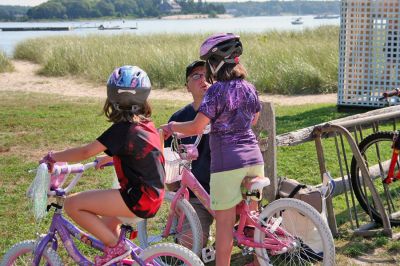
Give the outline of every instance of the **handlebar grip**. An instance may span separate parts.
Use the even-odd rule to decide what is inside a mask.
[[[79,163],[77,164],[67,165],[69,164],[59,166],[55,165],[54,168],[54,172],[51,174],[58,175],[73,173],[80,173],[84,172],[84,165]]]
[[[400,89],[398,88],[395,89],[390,91],[387,91],[382,94],[383,98],[386,98],[394,96],[398,96],[400,92]]]

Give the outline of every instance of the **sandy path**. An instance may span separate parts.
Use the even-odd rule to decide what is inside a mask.
[[[40,69],[40,65],[25,61],[12,60],[16,71],[9,73],[0,73],[0,91],[18,91],[41,92],[57,94],[66,96],[85,97],[90,97],[105,98],[105,86],[96,86],[87,82],[78,79],[74,77],[46,77],[35,74]],[[298,105],[310,103],[336,103],[337,99],[337,94],[327,94],[325,95],[288,96],[278,95],[261,95],[260,98],[265,101],[270,101],[278,105]],[[187,101],[191,100],[190,96],[184,88],[177,90],[152,90],[150,97],[152,99],[165,99]]]

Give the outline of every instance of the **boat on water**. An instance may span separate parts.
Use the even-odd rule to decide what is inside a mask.
[[[326,14],[322,14],[324,15],[318,15],[313,18],[315,19],[335,19],[340,17],[340,15]]]
[[[100,30],[114,30],[131,29],[138,29],[137,23],[136,22],[136,26],[128,27],[122,27],[118,25],[114,26],[104,26],[102,23],[101,25],[97,27],[99,31]]]
[[[123,29],[119,26],[115,26],[107,27],[102,24],[97,28],[100,30],[118,30]]]
[[[300,17],[298,17],[293,20],[291,22],[292,25],[300,25],[304,23],[302,18]]]

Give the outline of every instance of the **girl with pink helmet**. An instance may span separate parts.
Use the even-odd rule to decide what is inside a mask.
[[[240,187],[244,176],[264,176],[264,162],[256,137],[251,128],[257,121],[261,107],[255,87],[245,80],[247,74],[245,68],[240,64],[239,56],[244,52],[239,36],[231,33],[213,34],[202,43],[200,50],[200,58],[207,62],[207,79],[212,85],[207,91],[200,106],[198,113],[193,121],[185,122],[171,122],[161,127],[167,136],[175,132],[191,135],[201,134],[206,125],[211,123],[210,141],[211,159],[211,171],[210,186],[211,206],[216,212],[216,265],[221,266],[230,265],[230,256],[233,244],[233,234],[232,229],[235,223],[236,215],[236,206],[242,199]]]

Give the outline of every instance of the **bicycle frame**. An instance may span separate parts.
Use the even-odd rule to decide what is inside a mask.
[[[394,181],[399,180],[400,182],[400,172],[399,170],[395,176],[395,167],[397,163],[398,158],[400,151],[400,140],[399,135],[397,132],[393,141],[392,147],[392,151],[393,150],[390,164],[387,176],[383,181],[385,184],[389,184],[393,182]]]
[[[40,240],[36,249],[35,248],[33,265],[39,265],[42,253],[50,242],[53,250],[57,250],[58,246],[58,242],[56,236],[58,234],[69,256],[79,265],[91,265],[94,263],[87,259],[84,255],[82,255],[74,243],[72,238],[74,238],[87,245],[95,249],[102,251],[104,248],[104,244],[97,239],[81,230],[62,216],[62,207],[57,204],[48,233]],[[131,246],[132,250],[131,255],[133,260],[140,265],[145,265],[143,261],[137,256],[143,250],[127,239],[126,242]],[[123,238],[126,232],[126,228],[122,228],[120,233]],[[126,264],[132,264],[134,261],[122,260]]]
[[[283,242],[275,237],[273,233],[291,235],[278,226],[274,225],[263,225],[267,227],[261,226],[257,213],[249,210],[249,205],[244,199],[237,206],[237,213],[240,215],[238,229],[234,233],[234,237],[237,241],[238,245],[242,245],[255,248],[264,248],[274,252],[278,252],[290,247],[291,240]],[[163,233],[163,237],[166,237],[171,228],[174,214],[173,210],[176,209],[177,201],[182,198],[189,199],[189,193],[188,189],[190,189],[214,218],[216,213],[210,208],[210,196],[201,185],[190,170],[188,166],[183,166],[182,174],[181,185],[174,197],[172,202],[166,226]],[[245,236],[244,229],[246,225],[246,220],[250,222],[251,225],[265,233],[265,238],[263,243],[256,243],[253,238]],[[178,230],[182,228],[183,224],[184,216],[182,213],[178,222]],[[272,234],[268,229],[270,228],[274,228]]]

